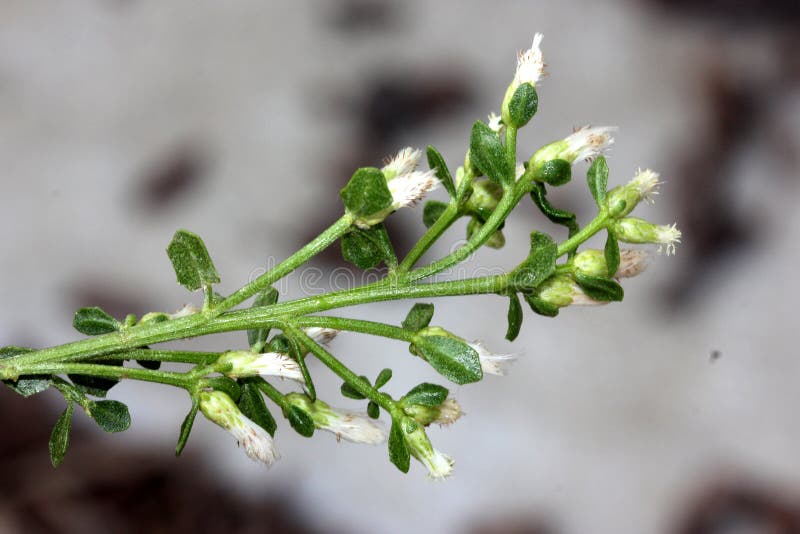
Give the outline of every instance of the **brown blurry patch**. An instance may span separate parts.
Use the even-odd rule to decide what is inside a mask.
[[[331,11],[329,19],[329,24],[338,31],[348,36],[357,31],[383,31],[397,29],[402,4],[391,0],[342,0],[330,3]]]
[[[202,148],[194,144],[187,144],[171,151],[150,164],[137,182],[134,196],[139,207],[151,213],[165,210],[197,188],[206,175],[208,165],[206,153]]]
[[[92,433],[73,426],[70,438],[71,445],[63,464],[57,469],[51,468],[47,445],[51,426],[57,418],[42,395],[25,400],[0,384],[0,449],[0,495],[0,529],[5,534],[102,532],[129,533],[167,533],[182,532],[205,533],[272,533],[302,534],[314,532],[303,520],[290,496],[284,494],[246,500],[223,489],[206,471],[199,459],[186,454],[179,459],[118,447],[111,449],[102,447],[107,441],[94,438]],[[76,410],[76,419],[84,416]]]
[[[800,3],[795,0],[649,0],[649,2],[674,15],[676,12],[696,18],[703,18],[714,23],[736,23],[749,26],[757,25],[774,25],[789,26],[800,22]]]
[[[795,496],[789,496],[745,482],[722,483],[713,485],[701,493],[673,532],[677,534],[736,534],[745,532],[763,534],[800,534],[800,500]]]

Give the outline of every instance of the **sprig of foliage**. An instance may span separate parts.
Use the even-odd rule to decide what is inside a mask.
[[[200,236],[180,229],[166,249],[179,283],[190,291],[203,291],[203,308],[187,307],[174,314],[155,312],[118,320],[97,307],[76,311],[74,328],[90,338],[40,350],[15,347],[0,348],[0,380],[25,397],[54,387],[68,403],[51,433],[50,452],[53,465],[60,464],[66,453],[76,405],[108,432],[121,432],[130,426],[128,408],[119,401],[101,399],[121,380],[142,380],[186,390],[192,405],[178,432],[177,455],[185,448],[198,413],[232,433],[250,457],[269,465],[279,457],[273,440],[277,426],[266,397],[300,435],[311,437],[317,429],[333,432],[338,438],[373,444],[388,441],[390,461],[407,473],[412,456],[422,463],[434,479],[450,475],[454,461],[433,447],[424,430],[430,423],[451,424],[461,416],[460,407],[442,384],[422,383],[407,389],[390,382],[393,372],[387,367],[373,380],[348,368],[327,347],[340,330],[378,336],[406,343],[411,351],[455,385],[477,383],[487,374],[503,374],[512,354],[498,354],[433,324],[434,304],[416,302],[399,325],[323,315],[319,312],[380,301],[491,294],[509,298],[507,339],[514,340],[522,329],[524,300],[536,314],[553,317],[565,306],[622,301],[623,291],[617,280],[640,273],[647,259],[642,250],[620,249],[620,243],[654,243],[672,253],[681,236],[675,226],[659,226],[628,215],[642,201],[651,200],[659,184],[655,171],[639,171],[629,183],[608,190],[609,170],[603,153],[613,142],[613,128],[584,128],[543,147],[518,164],[517,133],[534,118],[539,102],[536,86],[544,71],[540,33],[531,48],[519,54],[516,71],[497,114],[472,125],[465,162],[453,173],[435,147],[427,147],[428,170],[418,170],[422,152],[406,147],[384,166],[359,168],[340,192],[345,211],[340,219],[289,258],[227,297],[213,291],[221,279]],[[542,231],[531,232],[529,252],[509,273],[441,282],[428,279],[460,263],[483,246],[498,248],[504,246],[503,226],[510,213],[528,195],[547,219],[568,229],[568,239],[559,243]],[[323,295],[282,302],[272,285],[339,240],[344,259],[363,270],[386,265],[386,276],[372,283]],[[403,259],[397,256],[383,221],[398,209],[413,206],[439,184],[448,193],[448,202],[428,201],[422,211],[426,231]],[[575,162],[592,160],[587,173],[587,187],[597,206],[597,215],[581,229],[574,214],[549,204],[546,189],[570,183]],[[318,397],[305,359],[316,358],[342,380],[341,394],[367,404],[363,415],[334,408]],[[160,343],[234,330],[247,331],[247,346],[220,352],[171,351],[152,347]],[[428,265],[418,266],[421,257],[460,218],[468,218],[466,243]],[[585,241],[601,231],[607,234],[604,250],[577,250]],[[392,420],[388,434],[378,420],[382,410]],[[163,362],[186,366],[177,372],[158,369]],[[290,380],[282,383],[288,394],[274,386],[275,378]],[[235,309],[254,296],[251,308]]]

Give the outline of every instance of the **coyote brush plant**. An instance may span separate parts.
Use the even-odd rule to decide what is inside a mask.
[[[329,348],[336,334],[343,331],[384,337],[407,344],[412,355],[426,361],[447,381],[462,385],[481,381],[485,374],[503,375],[513,355],[495,353],[484,346],[431,324],[434,304],[416,303],[398,325],[326,315],[321,312],[379,301],[492,294],[508,300],[507,340],[513,341],[521,330],[524,300],[536,314],[554,318],[564,306],[600,304],[623,300],[623,290],[616,280],[641,273],[650,256],[639,249],[620,249],[620,243],[654,244],[671,255],[681,235],[674,225],[660,226],[629,215],[638,203],[652,201],[660,178],[653,170],[639,170],[627,184],[608,189],[608,167],[603,154],[614,142],[615,127],[584,127],[518,159],[517,134],[535,115],[538,105],[537,85],[543,75],[542,34],[537,34],[530,49],[519,53],[516,70],[497,113],[473,124],[464,163],[453,172],[433,146],[426,147],[428,169],[420,169],[421,150],[404,147],[384,166],[358,168],[342,189],[343,215],[325,231],[275,267],[226,297],[213,291],[220,278],[200,236],[180,229],[166,249],[180,284],[190,291],[203,291],[203,307],[186,306],[175,314],[156,312],[117,320],[97,307],[77,310],[73,326],[88,339],[39,350],[16,347],[0,348],[0,380],[25,398],[55,387],[68,404],[53,428],[49,447],[53,466],[65,457],[73,413],[76,405],[108,432],[127,430],[131,419],[125,404],[103,397],[120,380],[141,380],[185,389],[192,405],[178,432],[176,453],[183,451],[198,413],[231,433],[250,458],[268,465],[279,458],[274,410],[282,414],[297,433],[310,438],[320,428],[348,441],[375,444],[388,441],[389,459],[405,473],[413,456],[427,469],[431,478],[445,478],[453,471],[454,459],[433,447],[424,429],[432,423],[447,425],[458,421],[462,411],[443,384],[423,383],[408,387],[389,383],[393,372],[387,367],[373,380],[345,366]],[[567,228],[569,238],[559,243],[542,231],[531,232],[529,251],[514,270],[489,276],[440,281],[431,278],[461,262],[484,245],[497,248],[506,242],[501,230],[512,209],[528,197],[550,222]],[[273,285],[338,240],[344,259],[362,270],[385,266],[385,276],[369,284],[316,296],[281,302]],[[413,207],[437,186],[447,191],[448,202],[428,201],[421,213],[427,230],[404,258],[397,257],[383,221],[396,210]],[[597,206],[597,215],[581,228],[574,214],[549,204],[546,189],[570,182],[574,163],[588,160],[587,187]],[[363,414],[336,409],[318,397],[305,359],[316,358],[342,381],[341,395],[367,403]],[[229,331],[246,331],[248,344],[225,352],[161,350],[160,343]],[[424,266],[417,265],[421,257],[458,219],[467,218],[467,241],[451,253]],[[604,250],[577,250],[585,241],[601,231],[606,237]],[[174,363],[173,370],[159,370],[162,362]],[[388,432],[379,420],[385,411]],[[238,307],[252,297],[250,308]]]

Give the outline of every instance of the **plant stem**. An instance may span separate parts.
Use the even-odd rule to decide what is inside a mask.
[[[414,333],[403,328],[383,323],[356,319],[327,316],[307,316],[305,317],[299,317],[290,321],[296,326],[305,328],[310,327],[317,327],[332,328],[338,330],[362,333],[409,342],[413,341]]]
[[[450,203],[442,214],[414,246],[404,259],[395,272],[399,276],[413,268],[422,256],[461,215],[461,211],[456,199],[451,199]]]
[[[170,350],[140,349],[134,349],[121,352],[105,354],[94,358],[95,361],[115,360],[123,359],[128,360],[155,361],[165,362],[195,364],[200,365],[206,364],[214,361],[222,354],[218,352],[176,351]]]
[[[351,215],[345,214],[326,230],[291,256],[272,269],[240,289],[215,306],[209,313],[209,318],[215,317],[231,308],[236,306],[290,273],[329,246],[345,234],[351,227],[353,220]]]
[[[68,374],[87,375],[111,379],[129,379],[166,384],[186,389],[190,389],[194,382],[181,373],[130,368],[98,364],[84,363],[46,363],[48,364],[31,365],[22,369],[26,375],[35,374]]]
[[[608,223],[608,216],[605,210],[601,210],[599,214],[589,223],[583,228],[558,246],[557,253],[558,257],[573,251],[581,244],[606,227]]]

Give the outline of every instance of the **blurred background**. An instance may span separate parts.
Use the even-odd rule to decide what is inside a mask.
[[[307,441],[282,423],[275,438],[284,458],[269,470],[249,461],[228,434],[200,420],[182,458],[172,456],[178,428],[190,404],[183,393],[145,384],[123,383],[109,393],[130,405],[134,423],[125,434],[106,435],[78,413],[67,458],[55,472],[50,465],[46,440],[64,402],[53,390],[26,400],[0,389],[0,532],[228,532],[800,533],[800,360],[796,351],[800,141],[800,7],[798,0],[392,1],[366,0],[213,2],[132,0],[0,1],[0,345],[47,346],[77,339],[70,320],[75,308],[96,305],[115,315],[175,310],[200,298],[177,286],[164,250],[176,228],[187,227],[203,236],[229,292],[303,244],[341,213],[337,192],[357,166],[375,165],[402,146],[436,145],[454,169],[463,158],[471,122],[496,110],[515,68],[515,54],[541,31],[549,76],[539,85],[540,111],[519,141],[522,156],[584,124],[620,126],[609,160],[613,186],[627,181],[639,166],[659,169],[665,182],[657,204],[636,213],[661,224],[676,221],[685,235],[676,257],[657,257],[646,273],[626,283],[625,304],[563,311],[555,321],[527,313],[522,333],[514,345],[504,341],[506,300],[492,297],[437,300],[436,323],[499,351],[524,353],[508,376],[450,390],[468,414],[457,425],[429,431],[434,444],[457,459],[455,475],[445,483],[429,482],[418,464],[404,477],[389,462],[385,448],[339,443],[328,433]],[[331,348],[357,371],[373,377],[384,365],[396,370],[388,391],[398,395],[422,380],[440,380],[401,344],[342,334]],[[506,225],[507,247],[482,251],[464,267],[513,267],[527,254],[527,234],[535,227],[560,235],[525,200]],[[552,194],[555,204],[577,211],[584,222],[593,214],[579,164],[572,184]],[[419,209],[401,211],[389,220],[397,247],[404,252],[424,229]],[[411,303],[382,303],[344,313],[398,323]],[[338,396],[339,380],[313,366],[320,395],[335,405],[364,408]],[[174,346],[224,350],[245,346],[241,333]],[[444,254],[464,236],[460,224],[426,257]],[[336,246],[313,263],[327,271],[344,265]],[[296,276],[285,288],[288,298],[302,295]]]

